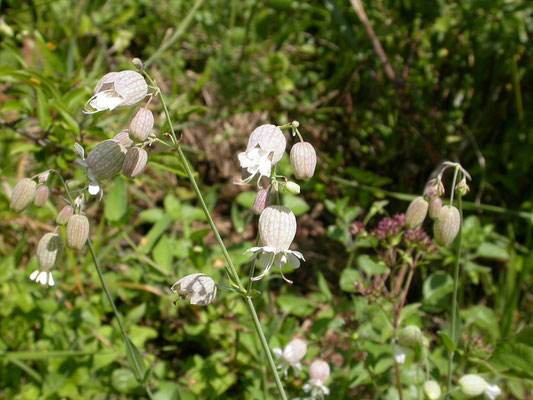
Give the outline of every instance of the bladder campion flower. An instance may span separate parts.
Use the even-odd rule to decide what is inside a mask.
[[[20,212],[26,208],[34,199],[36,191],[36,182],[28,178],[25,178],[19,181],[13,190],[10,202],[10,208],[16,212]]]
[[[294,283],[286,278],[282,273],[282,268],[288,261],[295,269],[300,267],[300,259],[305,260],[301,252],[288,250],[295,236],[297,226],[295,217],[293,213],[289,208],[282,206],[268,206],[261,214],[259,220],[259,233],[263,247],[251,247],[245,253],[253,253],[251,257],[252,260],[257,258],[258,263],[265,270],[259,276],[251,278],[253,282],[262,279],[274,264],[279,268],[283,279],[290,284]]]
[[[152,112],[148,108],[144,107],[137,110],[130,122],[128,130],[131,139],[137,141],[142,142],[146,140],[152,131],[154,123],[154,117]]]
[[[405,224],[408,228],[413,229],[419,227],[423,223],[428,211],[428,201],[423,198],[424,197],[419,196],[412,201],[409,206],[406,212],[405,217]]]
[[[286,140],[280,128],[274,125],[267,124],[259,127],[254,130],[250,136],[246,150],[238,155],[238,158],[241,166],[249,176],[241,183],[245,184],[248,183],[259,173],[258,185],[260,185],[260,181],[263,176],[267,177],[271,176],[272,167],[280,161],[285,151],[286,145]]]
[[[140,102],[147,95],[148,87],[145,80],[142,75],[137,72],[128,70],[117,72],[111,72],[105,75],[100,80],[93,91],[94,95],[87,102],[83,113],[90,114],[106,110],[112,110],[119,108],[131,107]]]
[[[58,234],[50,232],[44,235],[39,242],[37,249],[37,259],[39,268],[31,273],[30,279],[43,285],[53,286],[55,283],[52,274],[51,269],[57,265],[63,254],[64,245],[61,238]]]
[[[180,298],[187,300],[193,305],[205,306],[213,302],[216,296],[217,287],[213,279],[207,275],[200,273],[189,275],[177,281],[171,288],[172,291],[179,294]]]
[[[316,152],[314,148],[310,143],[306,142],[299,142],[294,145],[291,149],[290,154],[290,162],[293,167],[294,172],[296,177],[300,179],[306,179],[311,178],[314,174],[317,162],[317,157]]]
[[[287,379],[287,373],[289,368],[291,367],[298,371],[302,371],[302,366],[300,361],[303,359],[306,354],[307,350],[307,345],[302,339],[295,338],[288,343],[282,351],[280,348],[274,348],[273,352],[276,357],[281,360],[280,364],[277,368],[282,371]]]
[[[461,221],[460,214],[457,208],[451,205],[447,205],[442,207],[434,224],[434,238],[437,243],[442,246],[449,246],[454,240],[459,232]]]
[[[66,232],[66,236],[67,246],[72,249],[79,250],[83,247],[86,242],[88,238],[90,228],[88,218],[84,215],[73,215],[69,220],[67,225]]]
[[[122,170],[123,174],[128,177],[135,178],[145,169],[148,159],[148,153],[144,149],[137,147],[132,147],[126,154],[123,165]]]
[[[303,387],[303,389],[306,393],[311,392],[312,399],[329,395],[329,389],[325,385],[325,383],[329,377],[330,373],[330,368],[328,363],[322,360],[316,360],[311,364],[310,371],[310,379]]]
[[[50,192],[48,187],[47,186],[43,184],[38,184],[36,190],[34,200],[34,205],[37,207],[43,207],[46,203],[48,201],[49,195]]]

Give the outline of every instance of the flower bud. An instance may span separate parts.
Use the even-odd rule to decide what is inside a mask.
[[[111,139],[99,143],[89,154],[86,161],[89,179],[96,180],[108,179],[114,177],[121,171],[126,153],[126,150],[124,146],[116,140]]]
[[[145,168],[147,163],[148,157],[147,152],[143,149],[136,147],[129,149],[126,154],[123,165],[122,172],[125,176],[133,178],[137,177]]]
[[[466,178],[463,178],[456,187],[457,194],[461,196],[461,197],[464,196],[469,193],[470,189],[466,181]]]
[[[445,189],[443,184],[441,180],[439,179],[431,179],[427,184],[424,191],[424,196],[430,199],[434,197],[440,197],[444,195],[445,193]]]
[[[437,382],[432,380],[431,380],[424,382],[423,389],[426,396],[429,400],[437,400],[441,395],[441,389]]]
[[[172,291],[179,294],[180,298],[187,300],[193,305],[205,306],[213,302],[216,296],[217,287],[213,279],[207,275],[200,273],[196,273],[185,277],[176,282],[171,288]]]
[[[323,385],[328,378],[330,374],[330,368],[328,363],[322,360],[315,360],[310,367],[310,379],[316,381],[320,381]]]
[[[295,216],[289,208],[275,205],[277,206],[270,206],[264,209],[259,218],[259,232],[261,240],[264,246],[273,247],[277,249],[288,249],[294,238],[295,237],[297,225]]]
[[[147,108],[144,107],[137,110],[130,122],[129,127],[129,135],[131,139],[135,141],[144,142],[148,137],[151,133],[153,128],[154,122],[154,117],[152,112]]]
[[[134,142],[130,138],[128,129],[124,129],[119,133],[112,138],[117,141],[121,144],[127,149],[133,146]]]
[[[73,215],[69,220],[67,225],[66,232],[66,238],[67,246],[71,249],[79,250],[83,247],[86,242],[88,238],[89,232],[89,222],[86,216],[82,215]]]
[[[36,183],[32,180],[28,178],[25,178],[19,181],[13,190],[10,202],[10,209],[16,212],[20,212],[26,208],[33,200],[35,196],[36,190]]]
[[[462,393],[469,398],[475,397],[480,395],[484,392],[487,387],[487,383],[484,379],[477,375],[473,374],[467,374],[459,379],[458,383]]]
[[[442,246],[449,246],[453,242],[459,231],[461,222],[460,218],[460,214],[457,208],[453,206],[448,205],[442,207],[438,217],[434,224],[434,238],[437,243]]]
[[[317,157],[316,152],[314,148],[310,143],[306,142],[300,142],[291,147],[290,158],[290,162],[293,168],[295,176],[300,179],[305,179],[313,177],[317,162]]]
[[[421,330],[417,326],[413,325],[409,325],[404,328],[401,332],[398,338],[399,344],[404,347],[413,348],[422,341],[423,337]]]
[[[290,181],[286,183],[285,188],[289,193],[296,195],[300,193],[300,186],[294,182]]]
[[[405,217],[405,223],[406,227],[410,229],[414,229],[420,226],[423,222],[426,217],[428,210],[429,203],[423,197],[419,196],[412,201],[409,206],[406,212]]]
[[[50,232],[44,235],[39,242],[37,248],[37,259],[40,270],[48,271],[54,267],[60,260],[63,254],[63,243],[61,238],[58,234]]]
[[[262,189],[258,191],[253,207],[253,210],[255,214],[261,214],[265,208],[269,205],[271,195],[269,190],[267,189]]]
[[[140,70],[144,70],[144,65],[141,59],[140,59],[136,57],[132,59],[132,64]]]
[[[37,207],[43,207],[46,203],[48,201],[49,195],[49,189],[46,185],[40,184],[38,184],[36,190],[34,200],[34,205]]]
[[[432,197],[429,203],[429,214],[430,218],[434,220],[438,218],[440,212],[442,207],[442,201],[440,197]]]
[[[283,351],[283,356],[284,360],[292,364],[299,362],[306,355],[307,349],[307,344],[302,340],[297,338],[290,341],[287,345]]]
[[[72,206],[68,205],[67,205],[61,209],[56,218],[56,223],[59,225],[66,225],[72,216],[74,211]]]
[[[40,184],[46,183],[47,180],[50,174],[50,170],[43,172],[42,173],[38,175],[38,180]]]

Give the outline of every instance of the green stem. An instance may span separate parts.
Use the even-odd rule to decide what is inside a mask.
[[[461,223],[459,231],[459,239],[457,253],[454,268],[454,282],[452,304],[451,338],[455,348],[458,344],[457,323],[457,312],[458,302],[457,298],[458,292],[460,263],[462,248],[463,231],[462,227],[463,217],[462,198],[460,194],[457,196]],[[449,396],[452,382],[453,366],[453,361],[455,349],[450,352],[448,363],[447,397]]]
[[[171,132],[171,136],[174,141],[174,147],[186,172],[203,211],[228,265],[228,270],[231,279],[241,292],[245,292],[245,289],[240,280],[238,273],[223,241],[209,211],[195,178],[192,170],[176,136],[165,100],[159,88],[158,92]],[[263,349],[266,355],[279,392],[282,399],[286,400],[287,398],[269,347],[265,337],[251,297],[245,297],[246,303],[253,320],[256,332],[260,338]],[[152,78],[145,72],[145,74],[152,86],[157,87]]]
[[[395,361],[394,360],[395,367],[396,383],[399,395],[399,399],[402,400],[403,400],[403,393],[401,379],[400,372],[400,368],[399,364]]]

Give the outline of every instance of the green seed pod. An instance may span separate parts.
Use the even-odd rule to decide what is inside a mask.
[[[41,239],[37,247],[37,258],[40,270],[48,271],[54,267],[60,260],[63,254],[63,248],[64,250],[63,242],[61,238],[58,234],[54,233],[46,233]]]
[[[43,207],[46,203],[48,201],[49,195],[49,189],[46,185],[40,184],[38,185],[37,186],[36,191],[34,199],[34,205],[37,207]]]
[[[422,341],[423,337],[421,330],[417,326],[413,325],[409,325],[404,328],[401,332],[398,338],[398,342],[401,346],[406,347],[413,348]]]
[[[16,212],[20,212],[26,208],[34,199],[36,190],[37,183],[27,177],[18,182],[13,190],[10,202],[10,208]]]
[[[144,107],[137,110],[129,124],[129,134],[131,139],[135,141],[144,142],[148,137],[151,133],[153,128],[154,122],[154,117],[152,112],[147,108]]]
[[[405,217],[405,224],[407,228],[411,229],[415,229],[419,227],[424,221],[426,217],[428,210],[429,203],[423,197],[419,196],[412,201],[409,206],[406,212]]]
[[[300,179],[304,179],[311,178],[314,174],[317,162],[317,157],[316,152],[314,148],[310,143],[306,142],[300,142],[292,146],[290,153],[290,162],[293,168],[296,177]]]
[[[66,236],[67,246],[72,249],[80,250],[84,245],[88,239],[89,231],[89,222],[86,216],[82,215],[73,215],[68,222],[66,230]]]
[[[145,168],[147,163],[148,157],[147,152],[143,149],[136,147],[129,149],[126,155],[122,169],[122,172],[125,176],[133,178],[137,177]]]
[[[461,223],[460,214],[457,208],[453,206],[448,205],[442,207],[438,217],[434,224],[434,238],[437,243],[442,246],[449,246],[453,242],[459,231]]]
[[[488,385],[488,384],[484,379],[477,375],[473,374],[467,374],[459,379],[458,383],[462,393],[469,398],[475,397],[483,394]]]
[[[121,171],[125,156],[126,150],[124,146],[116,140],[111,139],[99,143],[89,154],[86,160],[86,163],[88,168],[87,172],[90,180],[96,180],[108,179],[117,175]]]
[[[74,211],[72,206],[68,205],[64,207],[63,207],[56,217],[56,223],[59,225],[63,225],[67,224],[70,219],[73,215]]]
[[[431,219],[436,220],[438,217],[442,207],[442,201],[440,197],[434,197],[430,200],[429,205],[429,215]]]

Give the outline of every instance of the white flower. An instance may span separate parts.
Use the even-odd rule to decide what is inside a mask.
[[[394,354],[393,356],[396,362],[397,363],[401,365],[405,363],[406,359],[407,351],[407,349],[403,347],[398,345],[394,345]]]
[[[30,278],[31,280],[41,284],[44,285],[54,286],[55,283],[52,274],[52,272],[48,271],[35,270],[30,274]]]
[[[280,161],[285,151],[286,145],[286,140],[280,128],[270,124],[266,124],[255,129],[250,136],[246,150],[238,155],[238,158],[241,166],[249,176],[241,184],[249,183],[259,172],[258,186],[262,176],[271,177],[272,167]]]
[[[295,269],[300,267],[300,259],[305,260],[301,252],[289,250],[291,244],[296,232],[296,219],[291,210],[283,206],[269,206],[263,210],[259,219],[259,233],[263,247],[251,247],[245,253],[252,253],[251,260],[257,259],[258,263],[265,270],[259,276],[251,278],[253,282],[262,279],[271,268],[274,265],[279,268],[283,279],[290,284],[294,283],[286,278],[282,273],[282,268],[288,261]]]
[[[305,355],[307,351],[307,344],[302,340],[297,338],[290,341],[282,351],[280,348],[274,348],[273,350],[275,357],[281,360],[281,361],[277,368],[285,374],[285,378],[287,378],[288,369],[291,367],[295,369],[297,372],[302,370],[301,360]]]
[[[461,391],[466,397],[470,398],[478,396],[484,393],[487,388],[488,384],[483,378],[478,375],[472,374],[468,374],[461,377],[458,382],[459,387]]]
[[[198,305],[203,306],[212,303],[216,297],[217,287],[213,279],[207,275],[200,273],[190,275],[186,276],[175,283],[171,288],[172,291],[179,294],[180,298],[187,300],[193,305]]]
[[[426,396],[429,400],[437,400],[441,395],[441,389],[437,382],[433,380],[429,380],[424,383],[423,388],[424,392]]]
[[[303,390],[307,393],[311,392],[311,399],[323,398],[325,396],[329,395],[329,389],[325,385],[325,383],[328,378],[330,374],[330,368],[328,363],[322,360],[316,360],[311,364],[310,371],[310,380],[303,386]]]
[[[106,110],[113,110],[119,107],[123,108],[133,106],[147,96],[148,87],[142,75],[137,72],[128,70],[117,72],[111,72],[105,75],[100,80],[93,91],[94,95],[88,101],[85,106],[84,113],[90,114]]]
[[[485,387],[484,395],[490,400],[494,400],[501,395],[502,392],[500,388],[496,385],[494,385],[488,384],[486,388]]]

